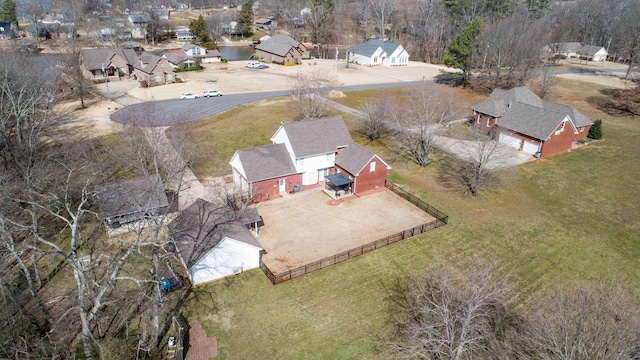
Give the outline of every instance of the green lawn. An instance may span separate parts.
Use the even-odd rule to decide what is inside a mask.
[[[386,331],[387,307],[384,285],[395,275],[421,271],[437,253],[454,262],[476,256],[499,261],[502,271],[511,274],[520,297],[513,301],[524,303],[538,291],[558,285],[570,286],[577,281],[621,281],[640,292],[640,163],[640,121],[632,118],[610,118],[580,99],[598,93],[580,84],[565,82],[566,87],[562,102],[569,101],[591,119],[602,118],[605,139],[574,151],[531,163],[501,173],[499,185],[475,198],[453,194],[438,183],[438,162],[420,170],[408,161],[395,155],[384,142],[366,145],[390,163],[393,168],[391,178],[449,215],[450,225],[274,287],[258,269],[225,280],[197,288],[185,305],[185,315],[190,321],[199,320],[209,335],[218,337],[220,359],[381,359],[376,345],[378,337]],[[209,144],[219,163],[227,163],[236,148],[266,144],[279,122],[287,120],[283,101],[272,105],[230,112],[196,125],[199,132],[211,134],[215,128],[217,144]],[[263,114],[282,114],[268,121]],[[349,93],[343,102],[353,101]]]

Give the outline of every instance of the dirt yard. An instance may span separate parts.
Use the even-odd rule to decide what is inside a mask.
[[[341,202],[337,205],[330,205],[331,198],[317,188],[292,195],[258,204],[258,210],[263,218],[265,225],[259,231],[257,239],[266,251],[263,261],[275,274],[331,256],[357,247],[416,226],[433,221],[435,218],[393,193],[386,190],[360,198],[352,197]]]

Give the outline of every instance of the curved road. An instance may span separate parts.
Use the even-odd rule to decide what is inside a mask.
[[[175,125],[199,120],[235,107],[259,100],[293,94],[291,90],[232,94],[220,97],[210,98],[203,98],[188,100],[181,100],[175,99],[171,100],[151,101],[129,105],[110,115],[110,119],[116,122],[143,127],[161,127]],[[437,80],[425,80],[359,85],[344,86],[333,88],[338,91],[351,91],[411,86],[416,86],[428,83],[432,83]],[[555,75],[570,74],[583,74],[588,73],[599,74],[621,72],[625,72],[625,70],[605,68],[595,68],[591,69],[573,69],[552,71]]]
[[[170,100],[150,101],[127,106],[112,114],[109,119],[123,124],[144,127],[162,127],[175,125],[199,120],[238,106],[259,100],[283,96],[292,94],[291,90],[234,94],[226,95],[219,97],[184,100],[174,99]],[[415,86],[432,82],[428,81],[417,81],[345,86],[333,88],[338,91],[350,91],[411,86]]]

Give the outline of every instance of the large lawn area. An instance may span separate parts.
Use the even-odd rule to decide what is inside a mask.
[[[388,307],[385,286],[394,276],[421,271],[437,253],[454,262],[476,256],[498,260],[502,271],[511,275],[519,295],[514,301],[523,305],[539,291],[556,286],[571,286],[577,282],[615,281],[625,283],[640,293],[640,122],[637,118],[613,118],[603,113],[584,100],[591,96],[602,96],[593,85],[564,81],[557,101],[573,105],[591,119],[603,119],[605,139],[569,153],[554,156],[502,172],[497,186],[476,198],[464,197],[441,186],[438,181],[439,162],[435,162],[423,169],[396,155],[384,141],[366,145],[393,166],[391,179],[449,215],[449,225],[277,286],[272,285],[259,269],[195,289],[185,306],[185,314],[189,321],[198,320],[210,336],[217,336],[221,359],[382,359],[376,341],[385,333]],[[208,145],[214,160],[196,171],[200,176],[223,170],[235,148],[267,144],[280,121],[289,121],[283,100],[272,105],[265,103],[236,109],[220,116],[192,125],[201,136],[216,140]],[[376,92],[347,94],[340,102],[356,103]],[[461,99],[475,101],[480,97],[458,90]],[[353,128],[353,120],[347,118],[349,126]],[[363,138],[353,135],[358,142]]]

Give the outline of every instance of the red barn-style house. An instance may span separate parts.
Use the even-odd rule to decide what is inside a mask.
[[[517,87],[509,90],[495,89],[487,100],[473,107],[473,114],[472,125],[477,131],[490,135],[494,140],[538,157],[544,157],[564,152],[570,149],[574,141],[585,138],[588,134],[590,128],[593,123],[573,107],[543,100],[525,87]]]
[[[354,143],[342,118],[339,116],[321,119],[307,119],[299,122],[283,123],[271,138],[272,145],[237,150],[230,162],[232,168],[234,181],[243,191],[247,191],[251,198],[259,200],[277,196],[281,193],[299,191],[305,187],[324,183],[331,190],[331,195],[359,195],[384,189],[384,184],[390,167],[377,155]]]

